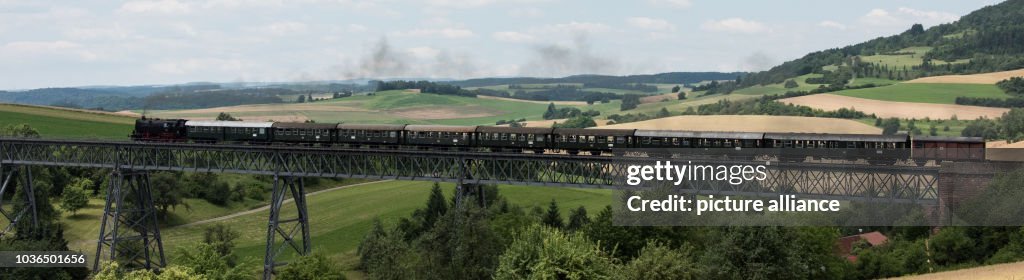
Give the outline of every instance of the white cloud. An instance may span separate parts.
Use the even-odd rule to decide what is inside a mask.
[[[861,23],[869,26],[880,27],[909,27],[909,25],[916,23],[920,23],[926,26],[931,26],[943,23],[946,23],[958,20],[959,16],[951,13],[936,11],[926,11],[902,7],[893,12],[878,8],[873,9],[860,18]]]
[[[645,17],[631,17],[626,20],[628,24],[634,27],[645,29],[658,30],[674,30],[675,26],[667,21],[662,19],[658,19]]]
[[[960,16],[950,13],[937,11],[923,11],[910,8],[902,7],[898,9],[898,12],[902,14],[909,15],[917,19],[924,20],[926,24],[932,24],[945,23],[954,21],[958,20]]]
[[[284,22],[278,22],[272,23],[264,27],[262,31],[278,36],[290,35],[303,32],[307,30],[307,25],[300,22],[295,22],[288,21]]]
[[[677,8],[687,8],[691,6],[692,4],[690,0],[650,0],[651,3],[659,5],[663,5],[672,7]]]
[[[843,24],[834,21],[827,20],[819,22],[818,26],[828,28],[838,29],[841,30],[846,30],[847,26]]]
[[[176,0],[157,0],[155,1],[133,1],[122,4],[118,11],[124,13],[151,13],[174,14],[179,14],[191,12],[191,6],[187,3],[180,2]]]
[[[525,18],[535,18],[543,16],[543,12],[540,8],[528,7],[526,8],[515,8],[509,11],[509,15],[514,17]]]
[[[188,58],[190,59],[167,61],[152,64],[148,67],[153,71],[164,74],[181,75],[193,74],[197,72],[222,71],[242,71],[254,66],[241,60],[233,59],[207,58]]]
[[[472,30],[457,28],[441,28],[437,29],[416,29],[408,31],[402,32],[396,32],[392,34],[398,36],[421,37],[442,37],[452,39],[466,38],[471,37],[475,35]]]
[[[430,47],[423,46],[421,47],[416,47],[408,48],[406,51],[414,57],[422,59],[428,59],[437,57],[440,52],[440,50]]]
[[[528,34],[512,31],[505,31],[503,32],[496,32],[492,33],[492,38],[499,41],[508,42],[520,43],[525,42],[531,42],[537,39],[533,36]]]
[[[85,49],[82,45],[74,42],[59,40],[57,41],[17,41],[4,44],[0,49],[0,54],[20,58],[24,58],[28,56],[50,57],[57,56],[65,56],[75,58],[82,61],[92,61],[99,57],[96,53]]]
[[[765,25],[759,22],[751,20],[747,20],[740,18],[727,18],[729,19],[717,20],[718,21],[713,20],[704,22],[701,26],[702,29],[710,31],[741,33],[757,33],[771,31]]]
[[[572,22],[567,23],[548,25],[542,28],[541,30],[547,32],[560,32],[575,33],[579,32],[594,33],[599,33],[609,31],[612,29],[609,26],[602,23],[582,22],[570,21]]]
[[[358,33],[359,32],[364,32],[368,30],[369,29],[365,26],[360,24],[348,24],[346,28],[347,31],[352,32]]]

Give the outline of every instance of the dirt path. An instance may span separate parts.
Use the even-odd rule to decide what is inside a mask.
[[[237,212],[232,214],[194,222],[166,228],[169,229],[179,227],[187,227],[211,223],[221,221],[268,210],[270,206],[269,204],[264,206],[240,212]],[[318,191],[306,194],[306,198],[323,193],[359,186],[392,181],[394,180],[380,180],[382,181],[377,181],[348,185],[339,186]],[[283,201],[283,203],[288,203],[294,200],[290,198]]]

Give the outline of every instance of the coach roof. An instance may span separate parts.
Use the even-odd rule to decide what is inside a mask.
[[[731,139],[754,140],[763,139],[764,133],[740,132],[711,132],[689,131],[654,130],[637,130],[635,135],[639,137],[663,137],[686,138],[718,139]]]
[[[487,133],[508,133],[531,134],[549,134],[553,132],[553,128],[534,127],[513,127],[491,126],[479,126],[476,132]]]
[[[200,127],[233,127],[256,128],[268,128],[272,127],[274,123],[270,122],[254,122],[232,121],[188,121],[184,124],[187,126]]]
[[[280,122],[275,122],[273,125],[274,128],[293,129],[332,129],[336,128],[336,124],[332,123],[302,123]]]
[[[439,125],[407,125],[405,129],[408,131],[421,131],[432,132],[430,131],[439,132],[475,132],[478,126],[461,126]]]
[[[337,127],[338,129],[347,130],[374,130],[397,131],[404,130],[406,126],[405,124],[396,125],[394,124],[338,124]]]
[[[906,142],[908,136],[904,134],[890,135],[855,134],[826,134],[804,133],[765,133],[764,139],[789,140],[829,141],[871,142]]]
[[[635,129],[591,129],[569,128],[556,128],[553,132],[554,134],[565,135],[575,135],[598,136],[631,136],[635,133]]]
[[[969,143],[985,143],[984,139],[981,137],[959,137],[937,136],[915,136],[912,138],[916,141],[948,142]]]

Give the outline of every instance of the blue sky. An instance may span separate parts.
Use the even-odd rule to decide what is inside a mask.
[[[759,71],[813,51],[840,46],[901,32],[916,22],[930,26],[953,21],[969,12],[999,1],[925,0],[810,1],[644,0],[627,1],[545,0],[434,0],[412,1],[384,0],[286,0],[26,1],[0,0],[0,89],[16,89],[65,86],[166,84],[201,81],[224,82],[279,82],[394,77],[463,78],[494,76],[561,76],[586,73],[609,74],[635,74],[680,71]]]

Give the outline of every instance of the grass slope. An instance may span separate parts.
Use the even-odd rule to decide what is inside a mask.
[[[838,91],[833,94],[853,97],[886,101],[909,102],[947,104],[955,104],[956,97],[1005,98],[1010,97],[994,85],[972,84],[919,84],[901,83],[893,85],[880,87]]]
[[[43,138],[104,139],[127,139],[132,129],[135,118],[104,113],[79,110],[69,110],[50,107],[45,107],[9,104],[0,104],[0,125],[8,125],[27,124],[39,131]]]
[[[392,226],[400,217],[406,217],[414,210],[424,205],[432,182],[388,181],[328,191],[308,198],[313,242],[315,248],[351,266],[356,262],[356,248],[372,224],[373,219],[378,218]],[[204,226],[174,227],[184,224],[227,215],[265,205],[265,201],[232,202],[225,206],[213,205],[201,199],[187,199],[188,207],[178,207],[172,211],[168,220],[162,223],[161,230],[166,251],[168,255],[176,249],[201,241]],[[538,207],[545,209],[553,198],[558,202],[563,216],[567,219],[569,210],[582,206],[592,215],[611,203],[611,191],[598,189],[552,188],[500,185],[500,192],[511,202],[527,208]],[[102,198],[92,198],[87,206],[74,215],[67,213],[62,214],[66,237],[72,250],[81,250],[90,256],[94,256],[104,202]],[[229,225],[243,235],[237,242],[239,255],[252,260],[251,266],[261,261],[265,248],[266,228],[269,211],[260,211],[254,214],[244,215],[218,222]],[[295,217],[294,204],[286,203],[281,217]],[[450,198],[454,190],[454,184],[442,184],[446,196]]]

